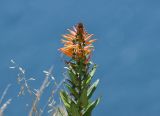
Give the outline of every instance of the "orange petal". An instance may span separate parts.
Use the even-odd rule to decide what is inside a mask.
[[[87,55],[91,53],[92,50],[91,49],[87,49],[86,51],[85,49],[85,54]]]
[[[93,36],[93,34],[89,34],[85,39],[85,41],[89,39]]]
[[[72,57],[72,51],[68,49],[62,48],[59,49],[59,50],[66,55],[70,57]]]
[[[86,41],[87,46],[88,45],[91,44],[96,41],[96,39],[92,39],[94,40]]]
[[[77,33],[77,30],[75,26],[73,26],[74,31]]]
[[[62,37],[66,39],[71,41],[72,40],[76,37],[69,35],[71,34],[65,34],[67,35],[62,35]]]
[[[62,52],[69,57],[72,57],[74,55],[70,52],[66,51]]]
[[[69,45],[73,45],[73,42],[61,39],[63,40],[60,41],[66,45],[64,46]]]
[[[89,49],[93,49],[94,47],[91,45],[87,45],[89,46],[85,46],[84,49],[85,50]]]
[[[67,29],[71,34],[75,36],[76,34],[77,33],[69,29]]]

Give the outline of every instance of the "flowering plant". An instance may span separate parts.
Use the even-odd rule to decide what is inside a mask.
[[[66,65],[68,74],[68,78],[64,83],[65,85],[68,89],[68,91],[61,90],[60,95],[61,98],[63,102],[69,116],[91,116],[92,111],[97,104],[99,103],[100,99],[100,98],[94,101],[89,100],[92,96],[99,82],[99,79],[97,80],[92,84],[91,85],[91,81],[94,75],[97,66],[91,62],[91,54],[94,49],[92,43],[96,41],[95,39],[90,40],[93,35],[94,34],[88,34],[85,29],[82,23],[80,23],[75,26],[77,27],[73,27],[73,30],[68,29],[69,33],[62,36],[66,39],[62,39],[62,43],[64,43],[64,47],[60,48],[59,50],[64,54],[70,58],[70,60],[66,61]]]

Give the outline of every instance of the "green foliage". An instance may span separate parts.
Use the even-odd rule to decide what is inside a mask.
[[[60,94],[60,96],[63,102],[68,113],[70,112],[70,109],[71,105],[70,107],[71,99],[70,100],[69,96],[65,91],[61,91]]]
[[[70,84],[66,83],[65,84],[66,86],[72,95],[75,96],[76,100],[78,97],[78,93],[73,87],[72,88]]]
[[[79,100],[80,100],[82,106],[86,107],[88,104],[87,89],[84,89],[82,92],[82,93]]]
[[[89,84],[91,80],[95,73],[97,67],[95,63],[92,69],[88,75],[87,77],[86,84]]]
[[[87,92],[88,99],[89,98],[90,98],[96,89],[99,82],[99,79],[95,81],[89,88]]]
[[[90,103],[87,107],[83,115],[84,116],[91,116],[91,113],[93,109],[94,109],[97,104],[98,106],[99,101],[100,103],[100,98],[98,98],[98,99]]]
[[[78,110],[78,108],[72,101],[71,106],[71,112],[72,116],[80,116],[80,114]]]
[[[60,96],[65,106],[69,116],[91,116],[92,111],[99,102],[100,100],[100,98],[92,102],[91,102],[90,98],[91,98],[93,94],[96,89],[99,82],[99,79],[97,80],[92,84],[91,85],[91,81],[95,73],[97,66],[94,64],[93,66],[91,63],[87,65],[83,65],[83,64],[79,62],[80,63],[74,62],[72,62],[68,64],[67,68],[68,72],[68,77],[70,77],[66,80],[65,85],[67,87],[69,94],[67,92],[63,91],[60,92]],[[91,68],[91,69],[88,68],[92,67]]]

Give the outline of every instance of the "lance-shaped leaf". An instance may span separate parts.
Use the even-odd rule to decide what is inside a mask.
[[[71,69],[67,71],[69,72],[68,73],[71,80],[75,85],[78,84],[77,77],[73,70]]]
[[[97,67],[96,64],[95,64],[92,69],[87,78],[86,83],[86,84],[90,83],[90,82],[92,78],[95,73]]]
[[[87,92],[88,100],[90,98],[96,89],[99,82],[99,79],[97,79],[89,88]]]
[[[76,83],[72,83],[74,82],[68,79],[66,79],[69,84],[74,88],[75,88],[79,86],[77,82],[77,85]]]
[[[86,107],[88,104],[87,89],[83,89],[82,93],[79,100],[80,105],[83,105],[81,106]]]
[[[70,112],[70,107],[71,99],[70,99],[68,94],[64,91],[61,91],[60,94],[60,96],[68,112],[69,110]]]
[[[70,116],[80,116],[80,112],[79,114],[78,109],[76,105],[76,103],[75,105],[73,101],[71,104],[71,112],[69,113],[73,114]]]
[[[78,99],[78,94],[75,88],[71,87],[72,86],[67,83],[65,83],[66,86],[72,95],[77,99]]]
[[[84,116],[91,116],[92,110],[95,108],[96,104],[97,106],[100,101],[100,98],[98,98],[98,99],[90,103],[87,107],[83,115]]]

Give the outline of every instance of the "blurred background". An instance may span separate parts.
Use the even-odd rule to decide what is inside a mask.
[[[53,73],[57,81],[59,82],[64,78],[62,74],[64,71],[64,64],[61,58],[61,54],[57,49],[63,46],[60,41],[61,35],[67,33],[66,29],[71,27],[79,22],[83,22],[88,32],[94,34],[97,41],[95,44],[95,50],[92,59],[98,66],[98,68],[94,80],[98,78],[101,80],[94,97],[102,96],[102,99],[100,103],[95,109],[92,116],[160,116],[160,31],[160,0],[79,0],[0,0],[0,96],[1,96],[8,83],[12,84],[6,96],[5,101],[9,98],[13,98],[13,100],[5,112],[5,116],[27,116],[33,99],[28,95],[19,98],[15,97],[19,91],[19,87],[16,83],[17,71],[10,69],[10,60],[13,59],[26,70],[26,77],[34,77],[38,80],[30,83],[34,88],[38,88],[44,79],[44,75],[43,70],[48,70],[53,64],[54,68]],[[59,102],[58,95],[55,95],[55,99]],[[42,105],[46,100],[44,94]],[[25,105],[29,103],[29,107]]]

